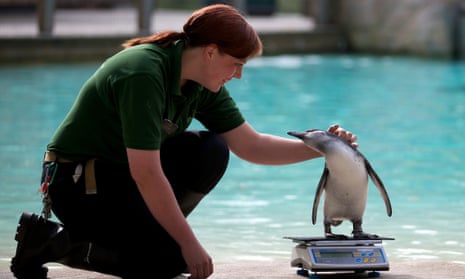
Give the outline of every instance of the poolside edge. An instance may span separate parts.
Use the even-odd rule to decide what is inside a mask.
[[[390,264],[391,271],[381,271],[381,278],[394,279],[432,279],[441,278],[456,279],[463,278],[465,271],[465,262],[418,261],[413,262],[395,262]],[[215,273],[209,278],[214,279],[239,278],[243,279],[266,278],[305,278],[296,274],[296,268],[291,268],[288,261],[274,261],[270,262],[249,262],[230,264],[219,264],[215,266]],[[59,279],[63,278],[72,279],[106,279],[117,278],[111,276],[58,266],[51,266],[49,273],[49,279]],[[326,279],[339,278],[366,278],[367,274],[347,274],[345,275],[331,276],[325,277]],[[0,279],[14,279],[13,275],[8,271],[0,271]]]

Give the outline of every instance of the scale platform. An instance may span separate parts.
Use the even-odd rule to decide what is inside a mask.
[[[352,271],[358,273],[370,271],[369,277],[377,277],[380,275],[375,271],[385,271],[389,270],[389,263],[386,252],[381,244],[383,240],[394,240],[394,238],[380,237],[363,239],[345,238],[300,237],[284,237],[298,243],[293,249],[292,252],[291,266],[302,268],[297,273],[300,275],[308,276],[308,271],[317,272],[329,272]]]

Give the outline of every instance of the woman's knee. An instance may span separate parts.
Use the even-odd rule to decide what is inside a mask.
[[[226,143],[221,136],[217,134],[205,131],[200,131],[199,136],[203,145],[204,155],[204,160],[218,163],[219,166],[226,168],[227,164],[229,161],[229,149]]]
[[[206,131],[189,131],[168,140],[162,145],[161,152],[161,157],[163,169],[168,179],[174,188],[184,188],[201,193],[207,193],[213,189],[223,175],[229,162],[229,149],[225,141],[218,134]]]
[[[200,148],[201,152],[200,164],[196,174],[199,179],[198,183],[193,184],[190,189],[197,192],[206,194],[214,188],[226,171],[229,161],[229,149],[225,141],[217,134],[205,131],[200,131],[198,134],[201,144]]]

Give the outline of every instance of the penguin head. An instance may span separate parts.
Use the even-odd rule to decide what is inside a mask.
[[[318,129],[311,129],[304,132],[297,132],[291,131],[287,133],[290,135],[296,137],[300,139],[309,147],[319,152],[320,153],[325,154],[327,150],[328,143],[334,140],[334,135],[326,131]]]

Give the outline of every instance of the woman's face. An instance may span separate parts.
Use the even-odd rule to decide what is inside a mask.
[[[203,77],[201,84],[208,89],[213,92],[218,92],[223,85],[227,82],[234,78],[240,79],[242,75],[242,69],[247,61],[244,59],[239,59],[229,55],[225,53],[220,52],[216,45],[211,47],[206,47],[205,51],[205,58],[206,60]]]

